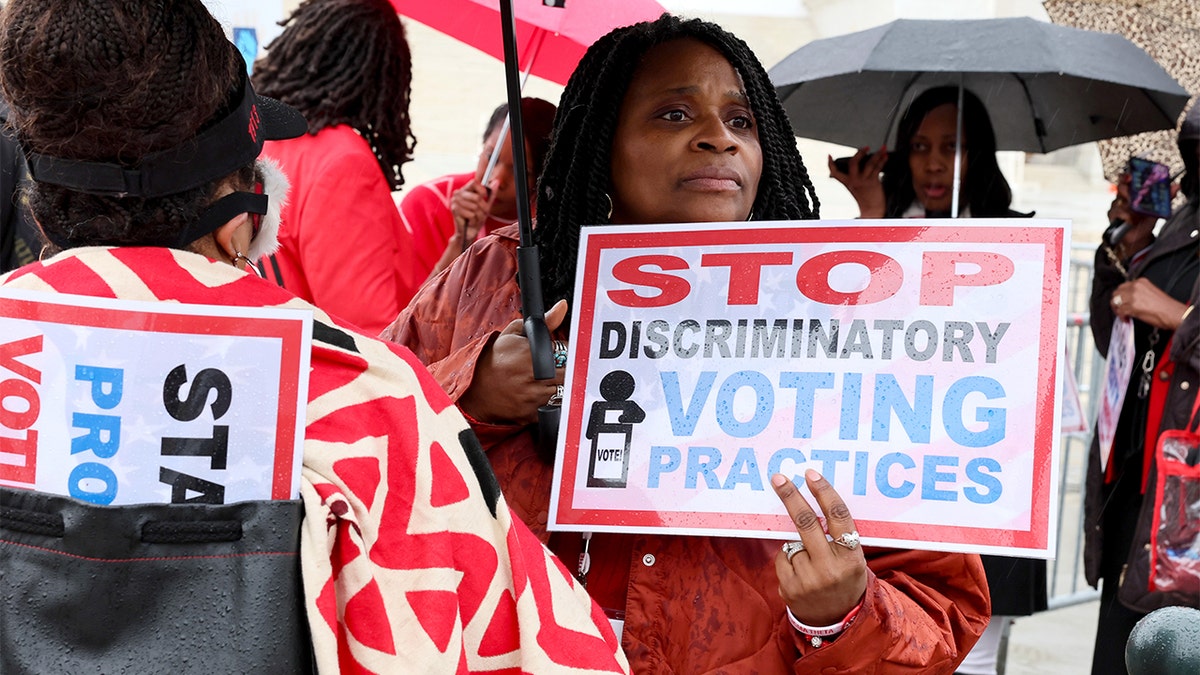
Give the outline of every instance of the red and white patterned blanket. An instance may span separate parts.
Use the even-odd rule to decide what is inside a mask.
[[[301,549],[306,605],[320,672],[523,673],[628,672],[628,664],[606,619],[573,578],[520,522],[513,519],[464,420],[422,365],[405,348],[368,338],[314,307],[314,331],[301,490],[306,513]],[[161,248],[77,248],[0,277],[0,286],[100,297],[230,306],[312,308],[281,289],[232,267],[191,253]]]

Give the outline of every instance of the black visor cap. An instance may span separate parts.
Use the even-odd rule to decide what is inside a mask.
[[[72,160],[28,152],[26,156],[32,178],[38,182],[54,184],[85,193],[109,196],[151,198],[181,193],[227,175],[253,162],[259,156],[265,140],[281,140],[298,137],[307,131],[307,122],[297,110],[277,100],[255,94],[248,78],[242,69],[240,102],[233,110],[195,136],[174,147],[148,154],[133,168],[111,163]]]

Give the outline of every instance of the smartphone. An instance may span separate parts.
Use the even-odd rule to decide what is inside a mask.
[[[1128,232],[1131,227],[1131,224],[1119,219],[1113,221],[1103,234],[1104,241],[1110,246],[1116,247]]]
[[[1165,218],[1171,216],[1170,170],[1167,165],[1138,157],[1131,157],[1129,161],[1129,172],[1131,176],[1130,191],[1130,209],[1137,213]]]
[[[841,157],[835,159],[834,162],[835,166],[840,173],[849,173],[851,157]],[[869,153],[863,157],[859,164],[859,170],[861,171],[872,157],[874,153]]]

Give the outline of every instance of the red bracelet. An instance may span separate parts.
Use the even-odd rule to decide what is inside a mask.
[[[814,647],[820,647],[824,642],[823,638],[834,636],[845,630],[854,621],[862,606],[861,600],[839,623],[821,627],[810,626],[799,621],[790,610],[790,608],[785,608],[790,624],[796,631],[810,638],[810,643]]]

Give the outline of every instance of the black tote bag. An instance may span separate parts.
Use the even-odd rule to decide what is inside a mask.
[[[0,488],[0,674],[15,675],[22,673],[312,673],[312,649],[304,609],[298,550],[302,512],[301,501],[258,501],[219,505],[170,505],[96,506],[46,493]]]

